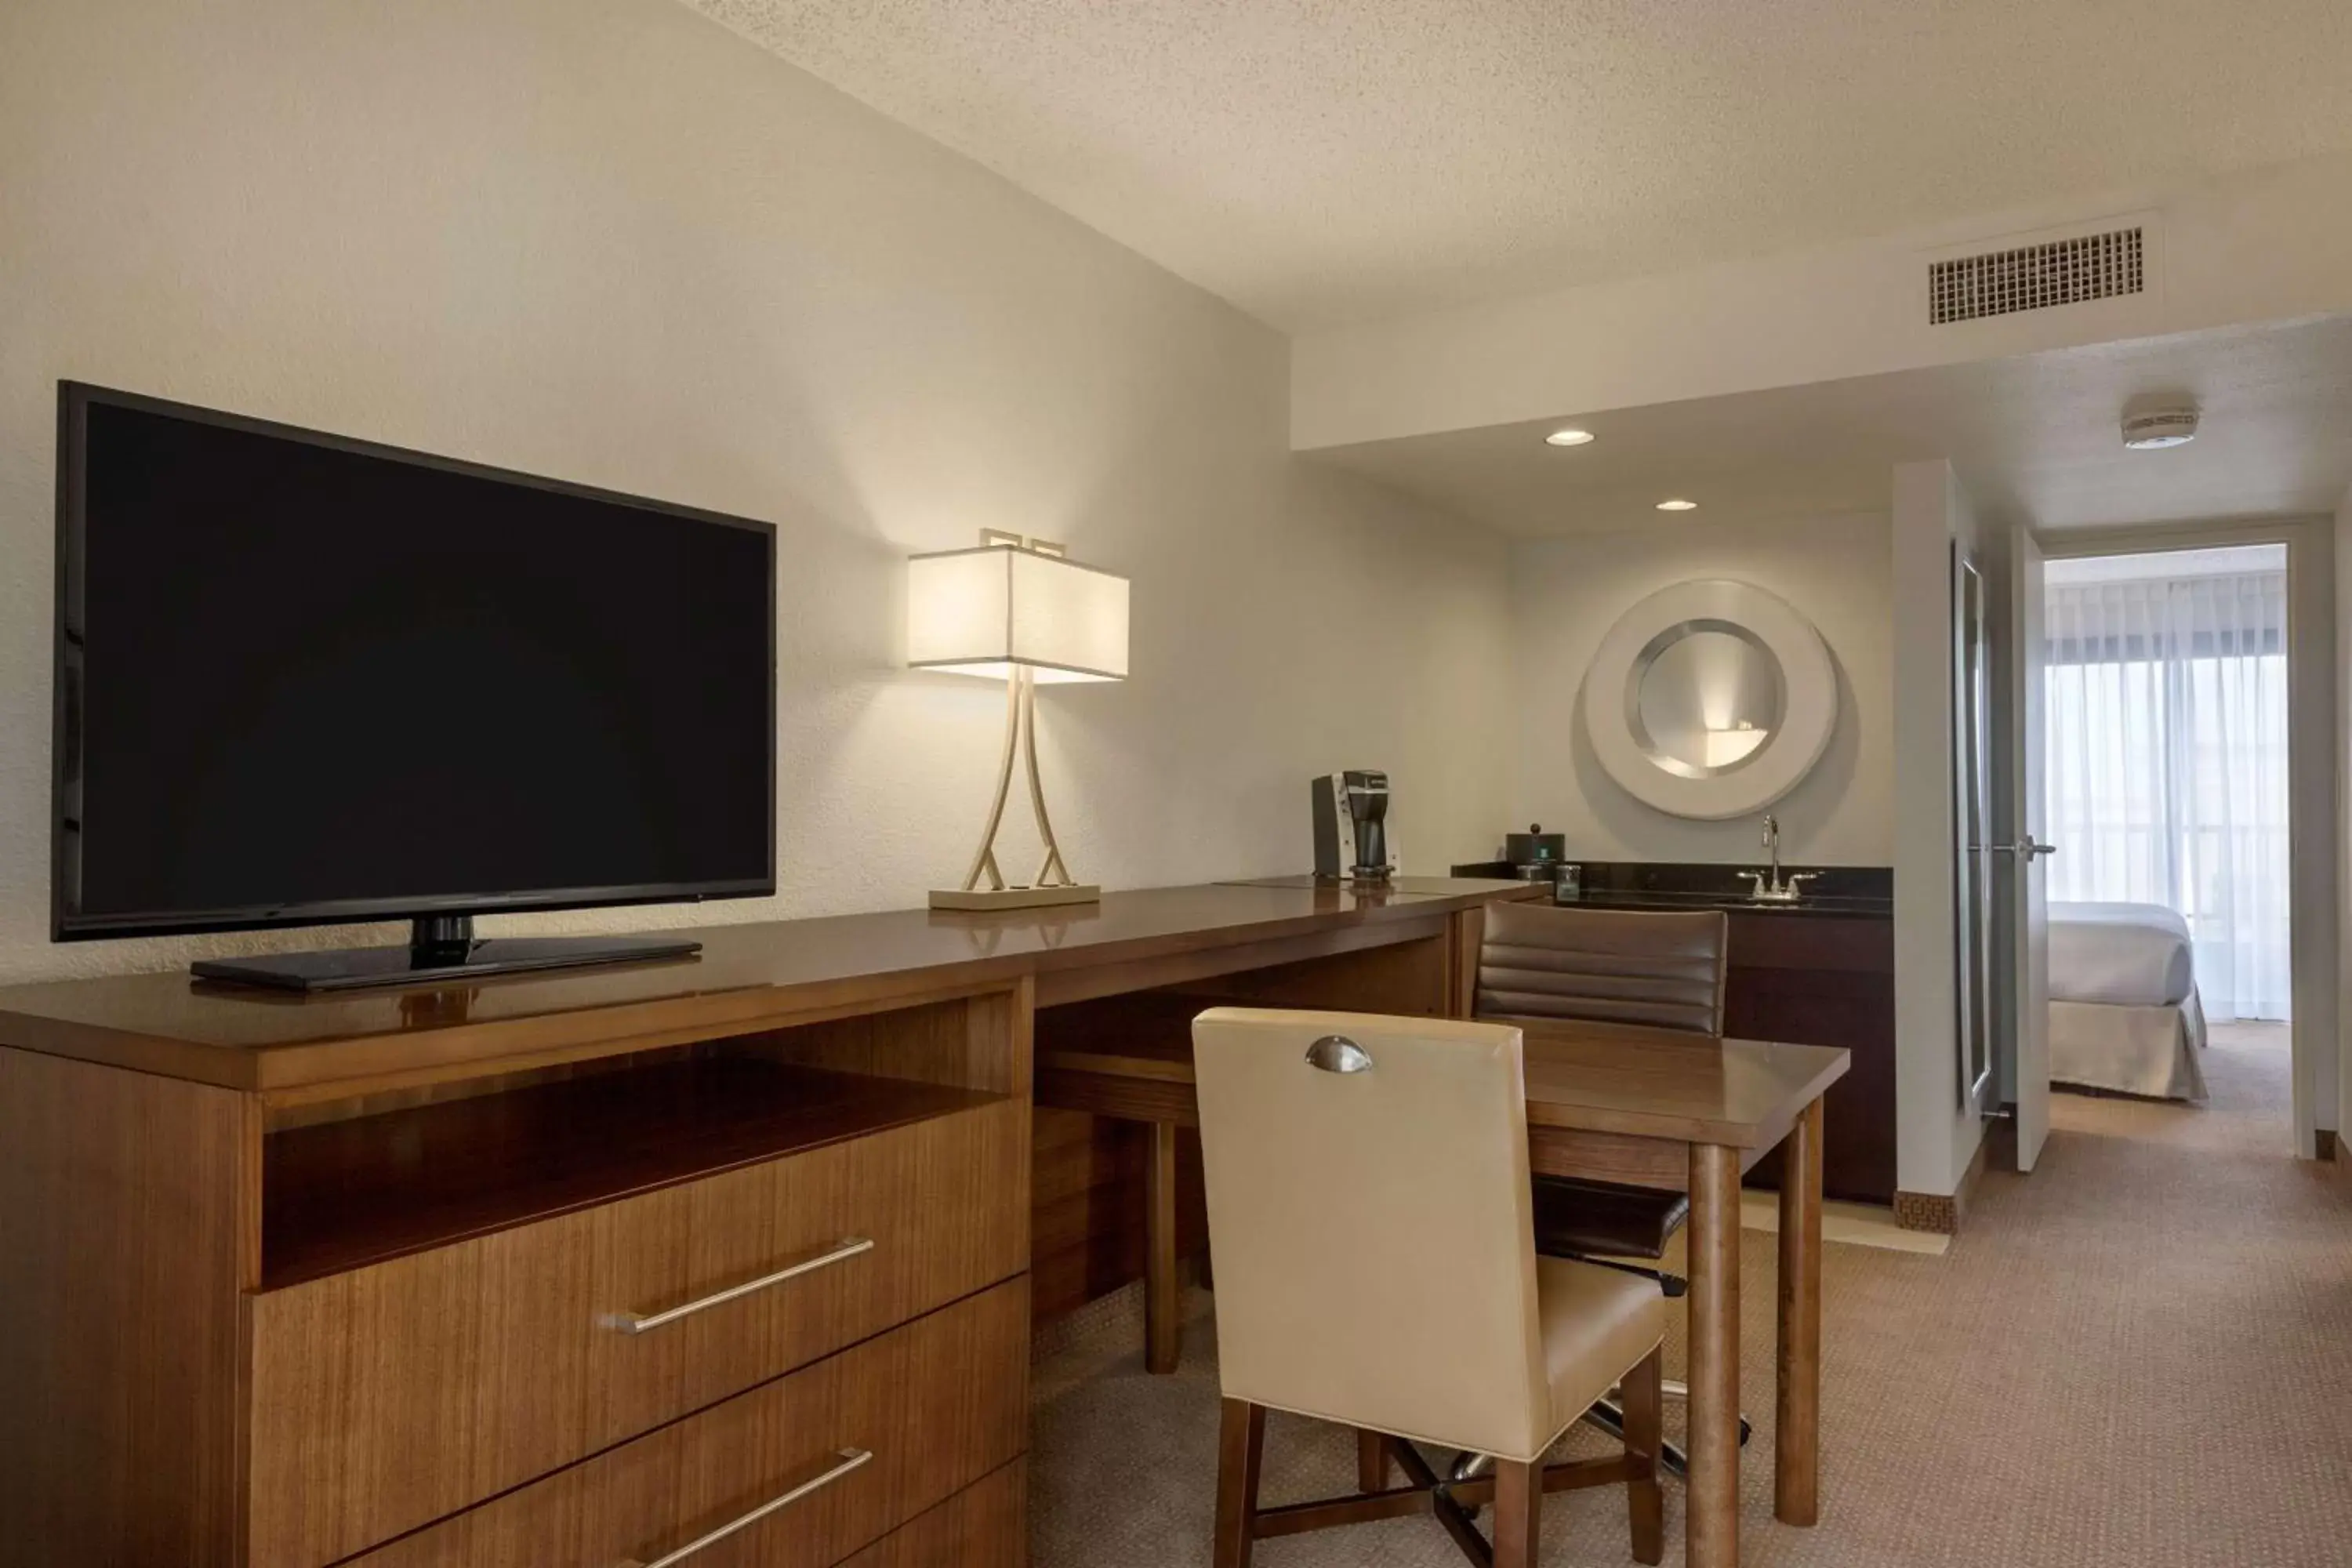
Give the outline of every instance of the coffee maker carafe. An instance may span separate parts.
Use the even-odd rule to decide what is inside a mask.
[[[1395,872],[1395,858],[1385,826],[1390,790],[1384,771],[1349,770],[1314,778],[1311,788],[1315,846],[1315,871],[1318,879],[1387,882]]]

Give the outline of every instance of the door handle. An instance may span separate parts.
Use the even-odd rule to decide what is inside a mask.
[[[2037,842],[2031,834],[2026,834],[2018,844],[1990,846],[1990,852],[2009,854],[2020,860],[2029,862],[2034,858],[2054,855],[2057,847],[2052,844]]]

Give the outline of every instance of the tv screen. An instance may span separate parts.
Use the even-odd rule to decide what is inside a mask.
[[[773,890],[773,530],[769,526],[68,383],[61,390],[54,926],[63,939],[763,893]]]

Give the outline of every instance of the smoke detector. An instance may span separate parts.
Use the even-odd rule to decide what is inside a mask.
[[[2195,406],[2154,407],[2126,413],[2120,427],[2125,447],[2137,450],[2161,449],[2185,445],[2196,437],[2200,417]]]

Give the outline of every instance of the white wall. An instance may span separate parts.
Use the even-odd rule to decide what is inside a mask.
[[[53,383],[76,377],[775,521],[781,538],[780,898],[769,902],[541,919],[535,925],[645,925],[908,905],[964,870],[994,767],[1002,689],[898,668],[900,557],[996,526],[1055,538],[1135,581],[1132,681],[1045,694],[1045,772],[1073,869],[1120,887],[1302,868],[1307,775],[1341,765],[1389,768],[1409,869],[1485,853],[1505,811],[1508,693],[1503,542],[1287,454],[1287,346],[1275,333],[668,0],[415,0],[394,6],[247,0],[189,7],[110,0],[16,0],[0,10],[0,978],[170,963],[216,942],[47,944]]]
[[[1304,335],[1295,343],[1294,443],[1301,449],[1556,417],[2053,349],[2352,310],[2352,154],[2338,153],[2038,208],[1965,216],[1937,226],[1858,242],[1585,286]],[[2109,221],[2148,229],[2150,287],[2141,295],[1938,328],[1928,321],[1926,276],[1930,261],[2047,230]]]
[[[2352,616],[2346,612],[2352,607],[2352,489],[2347,489],[2333,519],[2334,579],[2336,609],[2333,618],[2336,647],[2337,713],[2335,747],[2336,773],[2335,820],[2339,836],[2336,913],[2337,917],[2336,1024],[2338,1052],[2336,1127],[2340,1140],[2352,1141]],[[2339,1149],[2338,1159],[2352,1160],[2352,1146]]]
[[[1771,808],[1783,825],[1783,858],[1791,863],[1882,866],[1892,864],[1894,776],[1891,537],[1886,516],[1830,518],[1801,525],[1726,523],[1650,532],[1577,536],[1521,542],[1512,557],[1512,618],[1517,702],[1510,826],[1534,822],[1567,834],[1571,858],[1756,864],[1759,858],[1758,821],[1695,822],[1668,816],[1638,801],[1610,780],[1594,755],[1585,726],[1583,682],[1596,651],[1616,620],[1637,601],[1673,584],[1702,578],[1740,579],[1780,595],[1812,621],[1830,647],[1842,687],[1838,726],[1822,762],[1798,787]]]
[[[1955,1194],[1981,1138],[1982,1121],[1959,1103],[1955,951],[1954,648],[1950,605],[1950,552],[1954,541],[1974,547],[1977,520],[1948,462],[1939,460],[1895,468],[1892,527],[1895,618],[1892,663],[1895,761],[1895,858],[1898,1188],[1906,1192],[1939,1195]]]

